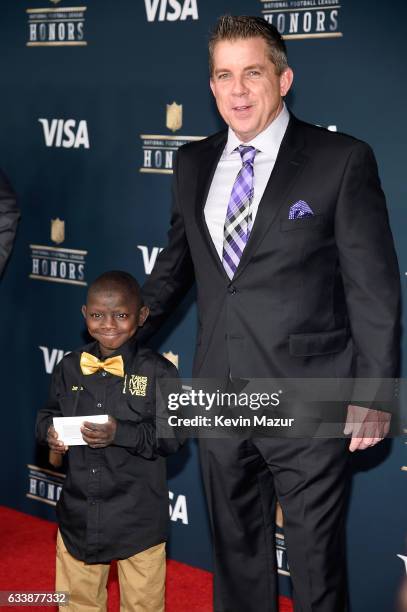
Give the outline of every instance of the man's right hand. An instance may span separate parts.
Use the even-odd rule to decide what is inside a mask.
[[[47,442],[51,450],[57,453],[61,454],[65,454],[69,447],[64,445],[64,443],[59,439],[54,427],[52,425],[48,428],[47,437]]]

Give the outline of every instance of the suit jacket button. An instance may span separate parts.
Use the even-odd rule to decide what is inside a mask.
[[[228,287],[228,290],[229,294],[233,295],[236,294],[237,291],[236,288],[232,285]]]

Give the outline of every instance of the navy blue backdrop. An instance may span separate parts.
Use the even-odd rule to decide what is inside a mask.
[[[407,7],[403,0],[380,1],[283,0],[86,0],[80,7],[65,0],[3,0],[0,5],[0,164],[15,187],[23,214],[14,252],[0,286],[2,366],[0,370],[2,395],[1,503],[46,518],[52,518],[63,479],[47,462],[47,454],[37,448],[33,436],[35,413],[46,397],[50,372],[64,353],[84,342],[84,326],[80,311],[89,281],[106,269],[127,269],[143,281],[165,243],[169,217],[172,164],[176,149],[184,142],[211,134],[222,126],[209,92],[206,45],[209,29],[219,15],[226,12],[261,15],[276,24],[286,38],[295,81],[287,103],[300,118],[332,129],[347,132],[369,142],[376,152],[405,285],[405,145],[407,138],[404,116],[407,91],[405,77]],[[390,611],[406,565],[407,457],[402,437],[353,457],[354,477],[348,524],[350,586],[353,612]],[[202,568],[211,569],[210,537],[195,442],[191,442],[170,464],[171,557]],[[178,363],[181,374],[189,377],[194,346],[196,317],[193,291],[155,341],[156,347]],[[283,530],[278,529],[278,560],[281,576],[288,575]],[[283,577],[282,590],[289,588]]]

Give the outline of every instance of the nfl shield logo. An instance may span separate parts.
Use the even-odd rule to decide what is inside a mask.
[[[277,501],[276,508],[276,514],[275,521],[278,527],[283,528],[284,522],[283,514],[281,506]]]
[[[175,354],[170,350],[169,352],[164,352],[163,355],[166,359],[170,361],[174,366],[178,368],[179,366],[179,355]]]
[[[51,219],[51,240],[57,244],[62,243],[65,239],[65,221],[58,218],[54,219]]]
[[[175,101],[171,104],[166,106],[167,111],[166,114],[166,127],[174,132],[178,130],[182,127],[182,105],[178,105]]]

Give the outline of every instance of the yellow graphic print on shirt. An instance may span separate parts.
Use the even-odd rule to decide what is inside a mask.
[[[123,388],[123,394],[125,394],[127,390],[133,395],[140,396],[146,396],[147,387],[148,379],[146,376],[134,375],[136,374],[128,375],[126,373]]]

